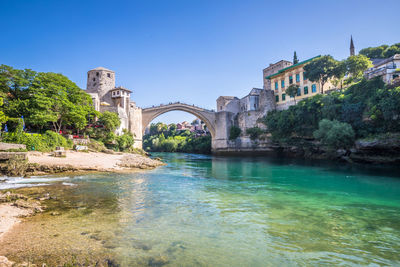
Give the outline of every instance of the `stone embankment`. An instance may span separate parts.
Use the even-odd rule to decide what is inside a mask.
[[[378,138],[367,140],[357,140],[353,148],[347,149],[340,149],[334,150],[323,145],[319,142],[311,139],[300,139],[293,140],[289,143],[276,143],[269,140],[254,141],[252,145],[244,148],[231,146],[231,148],[217,151],[214,153],[221,155],[247,155],[251,156],[258,155],[263,155],[304,158],[309,159],[325,159],[355,163],[389,164],[400,164],[400,138],[393,136],[395,137]]]

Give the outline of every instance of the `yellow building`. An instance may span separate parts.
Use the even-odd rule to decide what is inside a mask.
[[[277,72],[264,78],[269,80],[271,88],[270,89],[274,91],[275,99],[276,104],[278,109],[284,108],[290,105],[294,104],[294,99],[287,95],[285,91],[291,84],[295,84],[299,86],[299,90],[295,98],[296,101],[321,93],[320,83],[316,82],[312,82],[307,79],[307,76],[303,68],[307,63],[316,58],[321,56],[317,56],[282,69]],[[333,85],[329,82],[324,84],[324,93],[332,89],[333,89]]]

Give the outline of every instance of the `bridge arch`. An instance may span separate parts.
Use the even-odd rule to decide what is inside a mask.
[[[166,105],[161,105],[153,107],[147,108],[142,109],[142,135],[146,128],[150,123],[154,119],[159,116],[165,113],[172,111],[183,111],[191,114],[197,117],[205,123],[213,139],[215,136],[215,122],[216,124],[215,112],[210,110],[204,109],[199,107],[177,102],[179,103],[173,103]]]

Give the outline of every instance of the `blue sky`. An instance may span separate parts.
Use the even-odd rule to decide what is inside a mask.
[[[356,50],[366,47],[400,42],[400,29],[398,21],[399,0],[374,1],[370,0],[300,1],[215,0],[111,1],[72,1],[44,1],[0,0],[0,21],[1,25],[0,62],[18,68],[29,68],[39,71],[63,73],[82,88],[86,88],[86,74],[88,70],[100,66],[116,71],[117,84],[133,90],[132,99],[141,107],[174,101],[181,101],[212,109],[218,96],[225,95],[245,96],[252,87],[262,87],[262,68],[281,59],[291,60],[295,49],[300,61],[321,54],[330,54],[339,60],[349,55],[349,37],[353,34]],[[155,119],[169,123],[194,119],[191,115],[181,112],[170,112]]]

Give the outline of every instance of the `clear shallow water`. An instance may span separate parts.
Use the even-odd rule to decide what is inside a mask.
[[[99,252],[111,257],[123,266],[145,265],[154,266],[263,266],[323,265],[400,265],[400,176],[385,168],[373,170],[336,165],[308,165],[289,161],[269,160],[261,158],[229,158],[184,154],[160,154],[169,165],[151,171],[127,174],[94,174],[71,177],[60,177],[56,180],[36,177],[33,183],[55,184],[54,189],[50,186],[44,190],[53,190],[64,201],[49,209],[62,209],[62,216],[36,216],[7,241],[10,249],[2,252],[18,258],[28,257],[21,242],[31,249],[30,259],[42,253],[38,244],[47,243],[52,251],[65,251],[65,245],[78,250],[82,246],[91,253]],[[42,236],[26,243],[26,237],[40,229]],[[13,252],[15,247],[20,248],[18,253]]]

